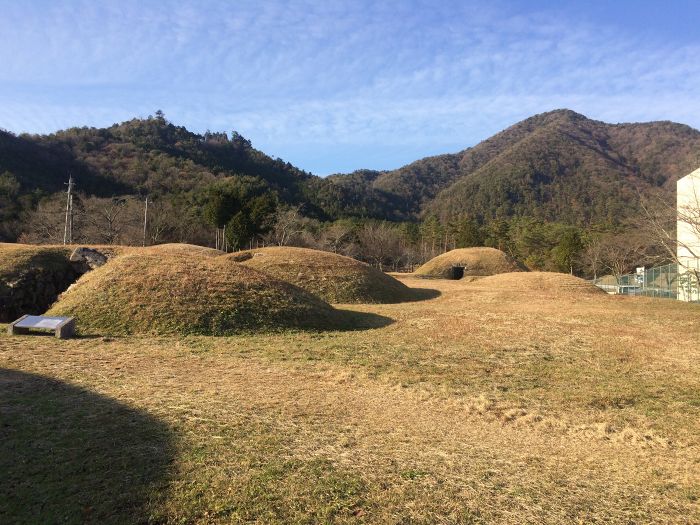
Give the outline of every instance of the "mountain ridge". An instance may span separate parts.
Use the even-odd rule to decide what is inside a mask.
[[[255,177],[278,195],[280,202],[299,207],[304,214],[323,220],[354,217],[410,222],[434,216],[445,222],[456,216],[469,217],[480,222],[522,216],[586,226],[597,223],[620,224],[639,211],[640,196],[658,198],[671,202],[676,179],[695,169],[700,159],[700,131],[686,125],[668,121],[608,124],[564,108],[529,117],[460,152],[425,157],[394,170],[363,170],[321,178],[254,148],[250,141],[235,132],[197,134],[166,120],[162,112],[146,119],[134,119],[104,128],[71,128],[47,135],[16,135],[0,130],[0,204],[6,203],[4,215],[0,211],[0,220],[20,220],[22,208],[29,209],[45,196],[62,191],[69,171],[78,177],[79,189],[89,195],[104,196],[124,194],[183,194],[197,192],[224,177]]]
[[[474,146],[458,152],[424,158],[397,169],[380,172],[374,178],[372,186],[403,200],[401,211],[408,215],[422,216],[433,214],[443,218],[463,212],[482,220],[518,214],[518,209],[493,210],[492,202],[516,204],[528,198],[547,202],[556,196],[549,193],[527,192],[513,184],[515,178],[528,179],[535,186],[549,186],[560,172],[581,173],[595,180],[599,192],[612,191],[622,192],[625,202],[636,210],[634,198],[627,193],[660,193],[662,198],[668,198],[676,180],[693,169],[700,149],[700,132],[686,125],[667,121],[610,124],[588,118],[571,110],[556,110],[532,116],[509,127]],[[582,199],[579,204],[585,205],[592,199],[598,207],[598,214],[603,214],[606,203],[568,181],[560,180],[565,190],[576,189]],[[503,178],[504,173],[512,173],[510,180],[500,180],[507,187],[483,189],[484,179]],[[545,211],[543,219],[553,220],[562,203],[558,203],[551,209]],[[543,157],[557,165],[546,167],[541,161]],[[631,183],[635,188],[619,187],[625,181]],[[472,205],[474,200],[482,202],[475,210]],[[532,211],[530,206],[520,212],[527,214]],[[655,192],[658,186],[670,191]],[[591,222],[594,217],[586,217],[583,222]],[[406,201],[407,196],[413,196],[413,201]],[[615,216],[617,212],[606,213]]]

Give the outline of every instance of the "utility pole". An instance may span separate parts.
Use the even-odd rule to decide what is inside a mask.
[[[146,246],[147,230],[148,210],[149,198],[147,194],[145,201],[144,222],[143,229],[143,233],[142,246]]]
[[[69,174],[69,182],[68,182],[65,220],[64,231],[64,236],[63,245],[72,243],[73,215],[73,190],[74,184],[73,180],[72,175]]]

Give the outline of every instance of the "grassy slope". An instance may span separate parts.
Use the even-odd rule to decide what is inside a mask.
[[[316,250],[290,247],[270,247],[237,253],[230,256],[235,260],[241,259],[244,265],[267,273],[278,279],[291,283],[331,303],[393,303],[411,300],[412,296],[411,290],[392,277],[366,264],[345,256]],[[246,260],[242,259],[248,256],[253,256]]]
[[[71,315],[76,317],[78,330],[84,334],[113,335],[135,333],[151,333],[158,334],[181,333],[217,335],[282,328],[319,328],[340,323],[337,312],[324,302],[300,289],[272,278],[265,274],[221,258],[199,258],[169,255],[161,251],[158,255],[138,254],[122,256],[85,275],[60,297],[47,314],[52,315]]]
[[[605,293],[603,290],[587,281],[569,274],[550,272],[514,272],[488,276],[478,280],[474,286],[490,291],[496,291],[521,294],[530,293],[535,295],[556,296],[566,295],[576,297],[588,295],[601,295]]]
[[[35,373],[81,387],[162,422],[176,449],[159,482],[132,465],[148,499],[133,510],[116,497],[99,507],[104,511],[112,503],[112,519],[117,522],[204,523],[552,523],[700,523],[700,396],[699,307],[670,301],[580,294],[561,296],[496,290],[473,283],[430,281],[443,294],[435,300],[403,304],[355,306],[354,310],[389,316],[396,322],[381,329],[352,332],[287,333],[265,336],[56,340],[0,336],[0,367]],[[31,409],[32,398],[0,396],[1,414]],[[25,488],[0,484],[0,519],[9,496]],[[85,491],[81,505],[103,494],[96,487]],[[60,503],[67,515],[77,504],[68,499]],[[31,522],[31,506],[14,510]],[[25,475],[42,487],[40,474],[27,471]],[[127,427],[113,436],[116,444],[130,431]],[[103,453],[100,448],[84,450],[86,457]],[[422,287],[426,281],[408,278],[404,281]],[[46,452],[40,457],[50,464],[57,459]]]
[[[503,252],[494,248],[484,247],[474,247],[452,250],[442,254],[430,260],[417,269],[415,273],[419,275],[444,278],[451,278],[453,266],[465,266],[464,276],[485,276],[502,273],[520,271],[521,267]]]
[[[22,244],[0,243],[0,277],[4,279],[10,279],[26,268],[30,266],[42,265],[51,270],[60,270],[64,263],[66,263],[71,252],[71,248],[26,245]]]

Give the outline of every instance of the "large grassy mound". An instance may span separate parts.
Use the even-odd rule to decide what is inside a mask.
[[[66,289],[79,275],[69,261],[71,248],[0,243],[0,322],[12,321],[24,314],[40,314],[55,300],[59,293]]]
[[[76,317],[78,332],[85,334],[129,334],[133,333],[222,335],[254,331],[289,328],[328,328],[338,325],[339,313],[326,303],[301,289],[224,258],[188,258],[171,255],[132,254],[116,258],[100,268],[86,274],[64,293],[50,310],[48,315],[71,315]]]
[[[463,276],[488,276],[503,273],[525,271],[522,267],[505,253],[495,248],[483,247],[475,247],[452,250],[436,257],[427,262],[417,269],[415,275],[439,278],[455,278],[453,272],[455,267],[464,268]]]
[[[570,295],[578,296],[595,295],[606,295],[603,290],[589,282],[568,274],[549,272],[519,272],[515,273],[507,273],[485,277],[477,280],[472,285],[499,291],[511,291],[517,293],[542,294],[563,296]]]
[[[165,244],[155,245],[139,249],[143,253],[158,255],[197,256],[211,257],[221,255],[225,252],[212,248],[183,243],[167,243]]]
[[[263,271],[278,279],[292,283],[318,296],[331,303],[391,303],[407,301],[414,298],[414,293],[407,286],[381,271],[357,260],[333,253],[303,248],[287,247],[268,247],[235,253],[225,257],[240,262],[244,265]]]

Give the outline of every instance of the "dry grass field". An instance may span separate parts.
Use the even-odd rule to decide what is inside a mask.
[[[400,304],[341,305],[337,308],[388,320],[371,328],[349,331],[303,331],[223,337],[88,337],[64,341],[48,337],[0,337],[0,523],[427,523],[572,524],[700,523],[700,306],[660,300],[538,289],[402,277],[407,286],[439,290],[438,298]]]

